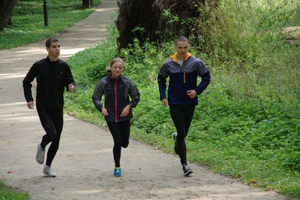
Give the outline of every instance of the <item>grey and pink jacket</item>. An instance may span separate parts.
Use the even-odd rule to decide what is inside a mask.
[[[109,115],[105,116],[105,120],[109,122],[120,122],[130,120],[133,116],[131,109],[135,107],[140,100],[140,94],[137,88],[133,82],[128,78],[122,75],[117,79],[113,79],[108,75],[100,80],[96,87],[95,87],[92,99],[95,106],[101,113],[103,105],[101,101],[104,94],[105,98],[104,105],[107,110]],[[130,105],[130,113],[125,117],[120,117],[122,110],[128,105]],[[131,100],[128,98],[131,97]]]

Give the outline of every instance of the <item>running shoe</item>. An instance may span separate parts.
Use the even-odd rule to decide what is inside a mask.
[[[189,164],[183,164],[182,167],[183,165],[183,170],[184,176],[189,176],[192,172],[193,174],[193,172],[188,165]]]
[[[121,176],[121,168],[120,167],[116,167],[114,170],[114,176],[119,177]]]
[[[46,176],[51,177],[56,177],[56,173],[52,171],[52,170],[50,166],[44,165],[44,169],[43,172]]]
[[[42,164],[44,163],[45,151],[47,149],[42,149],[40,145],[41,144],[38,144],[37,149],[36,159],[37,163]]]
[[[172,136],[175,144],[174,147],[174,151],[177,155],[178,154],[177,141],[177,132],[174,132]]]

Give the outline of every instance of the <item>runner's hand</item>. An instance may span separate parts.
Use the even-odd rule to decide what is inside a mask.
[[[166,98],[164,98],[163,100],[162,98],[162,103],[163,107],[167,107],[168,105]]]
[[[75,86],[73,84],[69,84],[68,87],[69,90],[72,94],[75,90]]]
[[[194,90],[188,90],[187,93],[188,96],[192,99],[196,97],[197,96],[197,92]]]
[[[108,116],[109,115],[106,108],[102,107],[102,115],[104,116]]]
[[[28,102],[27,103],[27,107],[30,109],[34,109],[34,102],[32,101]]]
[[[122,111],[122,112],[120,116],[123,117],[127,116],[129,114],[130,110],[130,106],[128,104]]]

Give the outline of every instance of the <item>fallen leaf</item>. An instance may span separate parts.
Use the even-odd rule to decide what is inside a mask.
[[[256,180],[252,178],[250,179],[250,183],[256,183]]]
[[[8,171],[7,173],[10,174],[8,173],[12,173],[12,171]]]

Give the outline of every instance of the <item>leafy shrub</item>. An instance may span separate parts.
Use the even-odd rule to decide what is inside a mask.
[[[214,26],[210,32],[216,37],[212,42],[214,48],[211,53],[205,53],[201,48],[192,46],[191,53],[205,62],[211,72],[212,80],[206,91],[199,98],[199,102],[186,140],[188,149],[188,159],[203,165],[216,172],[240,179],[245,183],[254,186],[276,191],[296,197],[300,197],[299,153],[300,149],[300,114],[299,77],[300,73],[299,62],[299,50],[297,46],[288,45],[283,42],[278,30],[289,23],[295,15],[291,15],[297,2],[291,0],[290,5],[278,0],[276,5],[271,5],[267,2],[258,1],[225,1],[221,11],[224,16],[229,29],[218,32],[219,23]],[[110,58],[118,56],[124,58],[125,64],[124,74],[135,82],[141,94],[141,100],[139,104],[134,110],[134,117],[132,121],[132,137],[163,149],[167,152],[171,151],[173,144],[171,136],[175,129],[168,108],[164,109],[161,104],[156,80],[158,72],[164,60],[170,55],[174,53],[174,44],[166,43],[159,46],[146,42],[142,47],[137,40],[130,46],[118,53],[114,36],[100,45],[87,50],[88,54],[82,53],[69,60],[75,74],[79,92],[73,96],[67,96],[68,110],[74,102],[79,105],[77,116],[86,112],[94,116],[94,119],[84,118],[90,121],[103,120],[93,106],[91,102],[92,91],[97,81],[104,72],[104,67]],[[82,67],[85,62],[95,63],[86,68]],[[89,60],[88,55],[93,55],[96,59]]]

